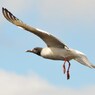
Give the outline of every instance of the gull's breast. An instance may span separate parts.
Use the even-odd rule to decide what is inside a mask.
[[[62,48],[58,48],[50,47],[52,48],[45,47],[47,48],[43,48],[41,52],[41,56],[48,59],[59,60],[64,60],[65,58],[69,60],[73,59],[73,55],[72,54],[69,50]]]

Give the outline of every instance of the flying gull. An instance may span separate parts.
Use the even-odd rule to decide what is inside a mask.
[[[29,50],[26,51],[29,52],[39,55],[37,56],[42,56],[43,58],[55,60],[62,60],[64,61],[63,68],[64,75],[66,72],[67,76],[67,79],[71,78],[70,77],[70,72],[69,74],[70,66],[70,60],[74,59],[75,60],[80,63],[86,66],[91,68],[95,68],[95,65],[91,64],[85,54],[77,50],[72,49],[67,46],[67,45],[63,43],[58,39],[49,33],[44,31],[37,28],[32,27],[24,23],[16,17],[9,11],[5,8],[2,8],[2,12],[5,18],[10,22],[21,28],[22,28],[38,36],[39,37],[46,43],[47,47],[43,48],[41,47],[37,47],[33,49]],[[68,66],[67,71],[65,65],[66,63],[67,62],[68,62]]]

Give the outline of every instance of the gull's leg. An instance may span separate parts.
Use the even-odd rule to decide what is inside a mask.
[[[68,64],[67,75],[67,79],[70,79],[70,74],[69,69],[70,71],[70,65],[71,65],[69,61],[68,60],[69,66]]]
[[[64,60],[63,69],[64,75],[66,71],[65,62],[66,64],[66,60]]]

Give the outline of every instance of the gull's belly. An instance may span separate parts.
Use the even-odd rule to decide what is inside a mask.
[[[69,60],[73,59],[72,53],[68,50],[60,48],[43,48],[42,53],[41,51],[41,56],[48,59],[59,60],[64,60],[65,58]]]

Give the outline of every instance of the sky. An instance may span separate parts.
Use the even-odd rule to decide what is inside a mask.
[[[66,75],[64,75],[62,69],[63,61],[57,61],[45,59],[36,55],[24,52],[27,50],[36,47],[46,47],[46,44],[39,38],[33,34],[29,33],[24,30],[20,29],[12,24],[6,20],[2,14],[2,7],[6,8],[13,13],[13,14],[24,22],[32,26],[46,31],[53,34],[66,44],[68,47],[76,49],[86,54],[91,63],[95,64],[95,51],[94,53],[95,47],[95,43],[94,45],[95,39],[95,0],[41,0],[17,0],[15,1],[11,0],[5,1],[7,0],[4,0],[0,1],[0,10],[1,8],[0,15],[0,68],[0,95],[60,95],[58,94],[63,95],[63,94],[70,95],[87,95],[91,94],[94,95],[95,87],[95,70],[82,65],[79,63],[73,60],[71,62],[71,67],[70,72],[71,76],[70,80],[66,80]]]

